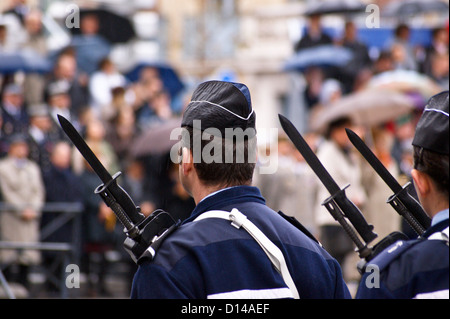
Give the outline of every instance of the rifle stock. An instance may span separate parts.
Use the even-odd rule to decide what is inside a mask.
[[[62,116],[58,115],[59,121],[63,130],[83,156],[103,183],[96,188],[94,192],[100,196],[103,200],[113,211],[119,220],[125,228],[124,231],[127,237],[124,243],[124,247],[134,261],[138,263],[144,258],[153,258],[156,250],[164,239],[173,231],[178,227],[180,221],[176,222],[167,212],[160,210],[156,210],[150,215],[146,217],[140,212],[140,208],[134,204],[133,200],[125,190],[117,183],[117,178],[122,174],[119,172],[112,177],[70,122]]]

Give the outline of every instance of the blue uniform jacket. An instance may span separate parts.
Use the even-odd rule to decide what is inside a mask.
[[[240,186],[226,189],[206,198],[198,204],[189,218],[172,234],[162,243],[153,261],[145,261],[140,264],[133,281],[131,298],[211,298],[215,297],[236,299],[246,297],[269,298],[282,298],[287,296],[286,292],[287,288],[281,276],[275,269],[258,243],[243,229],[234,228],[227,220],[212,218],[197,221],[193,220],[204,212],[211,210],[221,210],[230,211],[235,207],[252,221],[282,252],[301,298],[352,298],[344,282],[339,264],[318,244],[265,205],[265,201],[256,187]]]
[[[444,241],[426,239],[433,233],[442,231],[449,226],[449,220],[447,219],[429,228],[423,235],[423,238],[407,241],[399,241],[387,248],[370,262],[369,265],[376,265],[379,270],[379,288],[373,286],[376,280],[374,267],[363,275],[356,295],[356,299],[399,299],[424,298],[434,298],[439,295],[442,297],[442,293],[448,296],[449,284],[449,247]]]

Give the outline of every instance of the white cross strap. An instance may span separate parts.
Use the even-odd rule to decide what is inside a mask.
[[[206,212],[197,217],[194,221],[197,221],[208,218],[219,218],[231,221],[231,225],[238,229],[242,227],[244,229],[253,237],[264,251],[276,269],[282,276],[286,284],[292,293],[293,297],[296,299],[300,298],[294,282],[290,274],[284,257],[280,249],[268,239],[266,235],[243,214],[239,210],[234,208],[231,212],[216,210]]]

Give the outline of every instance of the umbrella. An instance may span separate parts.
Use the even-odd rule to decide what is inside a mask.
[[[328,67],[332,66],[337,67],[343,66],[349,62],[354,55],[350,49],[338,46],[330,45],[321,45],[315,47],[303,49],[297,53],[286,62],[283,68],[286,71],[303,71],[310,67]]]
[[[32,50],[20,50],[22,51],[12,52],[13,53],[0,52],[0,73],[6,74],[9,73],[14,73],[18,71],[22,71],[28,73],[45,73],[51,71],[52,67],[52,64],[49,59]]]
[[[402,1],[394,1],[389,3],[383,10],[382,14],[387,17],[392,17],[421,15],[433,12],[438,13],[442,13],[448,15],[449,8],[448,4],[442,1],[436,0],[406,0]]]
[[[138,137],[132,146],[130,151],[132,156],[137,157],[141,157],[147,155],[153,154],[154,155],[159,154],[163,154],[169,152],[172,147],[179,141],[177,140],[171,140],[170,136],[173,130],[181,127],[181,118],[176,118],[167,121],[163,123],[155,125],[144,132]]]
[[[184,84],[181,80],[176,71],[168,64],[163,62],[153,61],[142,61],[137,63],[132,67],[130,71],[126,73],[126,77],[132,82],[138,81],[142,70],[147,67],[157,69],[160,77],[163,83],[165,88],[169,93],[172,98],[178,95],[184,88]]]
[[[98,8],[97,9],[93,9],[82,8],[80,11],[80,19],[87,15],[94,15],[98,17],[99,23],[99,29],[98,33],[108,40],[111,43],[122,43],[127,42],[135,37],[136,35],[134,28],[131,22],[128,18],[110,11],[110,10]],[[74,35],[81,34],[81,28],[71,28],[71,33]]]
[[[367,88],[385,88],[405,93],[412,93],[419,92],[426,100],[432,96],[444,90],[433,80],[427,76],[415,71],[405,70],[394,70],[392,71],[386,71],[374,76],[367,84]]]
[[[327,0],[325,1],[315,1],[310,3],[307,7],[304,14],[307,16],[315,15],[332,14],[337,14],[356,13],[365,11],[366,5],[358,0]]]
[[[310,126],[311,130],[323,133],[329,124],[333,121],[343,117],[350,117],[356,125],[374,126],[388,122],[408,113],[414,110],[414,103],[405,95],[401,93],[384,89],[365,90],[350,94],[343,97],[330,105],[318,106],[313,111],[310,118]]]

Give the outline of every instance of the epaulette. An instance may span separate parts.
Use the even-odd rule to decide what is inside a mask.
[[[368,264],[375,265],[378,267],[380,271],[387,267],[391,262],[408,250],[417,244],[423,241],[423,239],[417,239],[411,240],[406,241],[400,240],[388,247],[384,250],[372,260]]]

